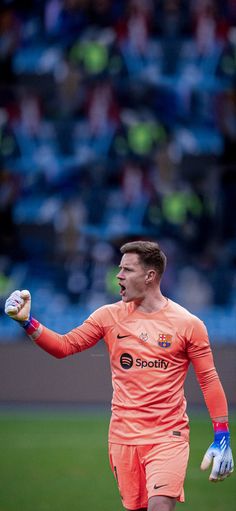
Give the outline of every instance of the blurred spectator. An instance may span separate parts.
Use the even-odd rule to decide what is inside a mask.
[[[176,300],[178,299],[180,304],[185,307],[190,309],[193,312],[200,311],[212,305],[213,301],[213,290],[210,284],[206,278],[198,271],[195,268],[186,266],[179,273],[178,279],[174,294]]]
[[[194,6],[194,11],[195,37],[197,52],[199,57],[203,57],[210,55],[215,51],[217,39],[217,9],[216,2],[209,0],[199,0]]]
[[[227,40],[221,52],[218,63],[217,69],[217,73],[219,77],[224,78],[227,85],[231,85],[235,88],[236,80],[236,61],[235,57],[236,49],[236,26],[234,26],[229,28],[227,36]]]
[[[32,92],[28,88],[26,89],[22,88],[20,92],[19,96],[20,124],[22,132],[27,138],[32,139],[37,138],[41,129],[42,113],[39,96]]]
[[[104,285],[107,273],[109,267],[112,263],[113,259],[114,251],[112,247],[109,243],[103,241],[99,241],[94,244],[93,249],[91,255],[92,259],[91,272],[91,289],[98,292],[104,292]]]
[[[124,16],[120,18],[116,26],[116,31],[119,43],[130,76],[139,75],[144,78],[149,66],[154,62],[153,54],[154,50],[153,46],[153,42],[151,38],[151,30],[153,21],[154,7],[152,0],[132,0],[127,3],[127,12],[124,12]]]
[[[163,75],[172,76],[177,74],[179,70],[179,60],[181,52],[183,40],[189,32],[189,25],[188,2],[181,0],[171,0],[163,1],[162,0],[158,2],[158,9],[156,9],[156,22],[159,35],[160,33],[162,52],[163,52],[162,69]]]
[[[119,110],[111,84],[109,80],[96,80],[89,89],[87,94],[86,109],[86,116],[88,120],[90,136],[99,139],[100,137],[107,136],[115,129],[119,121]]]
[[[81,69],[85,75],[95,77],[104,74],[108,75],[110,62],[112,45],[114,41],[114,31],[107,29],[100,31],[93,26],[84,33],[83,38],[77,39],[71,47],[69,56],[71,61]]]
[[[154,6],[152,0],[132,0],[127,2],[126,9],[124,10],[122,18],[119,18],[116,28],[118,39],[121,45],[126,44],[130,46],[130,50],[135,54],[145,55],[146,50],[149,43],[149,39],[150,29],[152,22],[154,10]]]
[[[67,54],[65,54],[60,60],[56,66],[54,75],[56,86],[57,103],[60,104],[60,109],[59,116],[62,118],[69,118],[70,122],[74,118],[75,114],[80,112],[81,106],[80,106],[84,99],[84,88],[82,82],[82,78],[81,73],[76,65],[71,62]]]
[[[162,123],[157,120],[149,110],[144,110],[137,113],[133,110],[124,109],[121,113],[121,119],[123,126],[128,148],[130,155],[143,157],[143,158],[152,156],[155,152],[155,148],[160,146],[166,139],[166,133],[165,128]]]
[[[49,1],[45,3],[45,11],[44,16],[45,30],[48,35],[52,37],[54,36],[58,36],[59,37],[62,24],[61,22],[61,18],[63,7],[63,0],[49,0]]]
[[[80,231],[81,227],[86,221],[86,217],[87,213],[83,202],[79,199],[72,198],[64,201],[54,218],[54,225],[56,230],[57,236],[57,247],[59,258],[63,257],[62,260],[66,260],[68,258],[72,258],[76,254],[79,249],[79,243]]]

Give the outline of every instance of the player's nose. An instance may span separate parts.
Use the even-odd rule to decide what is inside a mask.
[[[124,279],[124,276],[121,269],[116,276],[118,280],[120,280]]]

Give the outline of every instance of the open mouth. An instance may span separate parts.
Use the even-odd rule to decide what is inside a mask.
[[[120,295],[123,296],[124,295],[126,290],[125,286],[124,286],[120,283],[119,282],[120,290]]]

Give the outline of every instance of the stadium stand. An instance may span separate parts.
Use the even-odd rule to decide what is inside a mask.
[[[179,0],[50,0],[8,1],[1,1],[0,14],[0,227],[0,342],[12,342],[19,338],[18,327],[3,316],[3,305],[6,297],[14,288],[30,288],[34,297],[33,306],[34,315],[49,326],[62,332],[75,326],[98,306],[118,299],[115,277],[120,242],[141,237],[158,240],[168,255],[168,269],[163,284],[163,292],[195,312],[206,322],[213,343],[236,343],[236,228],[235,215],[236,193],[236,60],[236,9],[234,0],[202,0],[198,2]]]

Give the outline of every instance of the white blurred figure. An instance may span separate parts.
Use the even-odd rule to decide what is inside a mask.
[[[200,311],[209,306],[213,304],[213,291],[211,286],[209,282],[195,269],[191,267],[184,267],[180,272],[176,288],[175,297],[176,301],[178,299],[181,305],[185,307],[187,306],[192,312]]]

